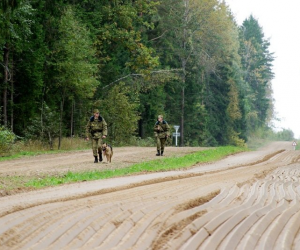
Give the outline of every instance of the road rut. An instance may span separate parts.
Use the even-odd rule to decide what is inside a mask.
[[[290,143],[280,142],[259,151],[255,154],[251,152],[239,154],[211,164],[203,164],[186,171],[175,171],[73,184],[10,196],[0,198],[0,249],[198,249],[300,249],[299,221],[300,215],[300,184],[299,152],[290,150]]]

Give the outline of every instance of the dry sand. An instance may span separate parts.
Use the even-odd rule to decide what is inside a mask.
[[[1,197],[0,202],[0,249],[178,249],[300,249],[300,204],[299,200],[300,194],[300,152],[292,150],[291,142],[277,142],[257,151],[241,153],[210,164],[202,164],[186,171],[174,171],[78,183]],[[98,167],[122,167],[125,161],[136,162],[155,158],[153,148],[116,148],[112,165],[90,163],[92,153],[87,151],[57,155],[34,157],[0,163],[0,175],[12,175],[18,173],[33,175],[38,171],[45,172],[65,171],[69,169],[86,169]],[[196,148],[167,148],[168,154],[183,154],[190,150],[201,150]],[[40,164],[39,158],[43,159],[45,163]]]

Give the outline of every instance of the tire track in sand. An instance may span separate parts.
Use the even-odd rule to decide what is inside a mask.
[[[298,231],[297,220],[300,216],[299,209],[299,198],[300,188],[298,182],[300,175],[296,164],[289,163],[297,161],[298,152],[287,151],[279,154],[264,162],[248,166],[244,166],[205,174],[165,181],[97,195],[59,202],[51,202],[10,213],[0,218],[0,243],[1,249],[105,249],[239,249],[243,246],[252,244],[253,249],[265,249],[271,246],[278,246],[280,240],[280,245],[298,246],[300,237]],[[263,171],[270,172],[264,179],[253,180]]]
[[[274,171],[264,179],[256,181],[244,191],[248,195],[246,199],[239,199],[239,195],[233,202],[230,198],[230,205],[221,207],[215,204],[210,204],[209,209],[205,208],[208,212],[188,225],[169,240],[168,243],[161,246],[157,249],[241,249],[296,249],[299,245],[299,224],[300,208],[299,195],[300,185],[298,181],[292,181],[291,176],[300,176],[300,172],[299,165],[291,165]],[[189,234],[189,237],[183,236]],[[245,185],[240,188],[245,188]]]

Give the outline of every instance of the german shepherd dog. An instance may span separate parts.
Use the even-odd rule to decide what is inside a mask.
[[[113,155],[113,151],[112,146],[106,143],[102,144],[102,150],[104,155],[106,156],[107,162],[111,163],[111,160]]]

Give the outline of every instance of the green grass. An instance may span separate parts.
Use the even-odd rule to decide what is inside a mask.
[[[23,177],[19,176],[2,176],[0,180],[0,191],[1,189],[6,190],[11,190],[16,188],[21,187],[24,185],[24,181]]]
[[[23,151],[18,153],[12,154],[14,155],[0,157],[0,161],[4,161],[20,158],[26,156],[34,156],[42,154],[52,154],[58,152],[56,153],[60,153],[63,151],[41,151],[31,152],[27,151]]]
[[[75,151],[73,150],[50,150],[46,151],[22,151],[9,156],[4,156],[0,157],[0,161],[5,161],[9,160],[16,159],[26,156],[34,156],[46,154],[57,154],[66,152]],[[78,149],[80,151],[84,149]]]
[[[76,172],[69,172],[62,176],[50,176],[43,178],[29,180],[25,185],[25,186],[29,187],[40,188],[48,186],[54,186],[67,183],[105,179],[116,177],[125,176],[139,173],[150,172],[155,172],[175,170],[187,168],[191,167],[196,164],[201,163],[205,163],[215,161],[224,158],[225,156],[248,150],[246,148],[242,148],[230,146],[223,147],[219,147],[212,149],[205,150],[190,154],[180,157],[176,157],[164,158],[160,157],[159,159],[132,165],[126,168],[119,169],[98,171]]]
[[[63,138],[61,142],[61,148],[62,149],[58,150],[58,139],[54,140],[53,148],[51,151],[48,144],[44,142],[36,140],[23,141],[19,141],[14,144],[12,148],[9,152],[0,152],[0,161],[4,161],[8,160],[15,159],[26,156],[34,156],[44,154],[54,154],[67,152],[72,151],[85,150],[91,148],[91,142],[88,142],[81,138],[76,137],[74,138]]]

